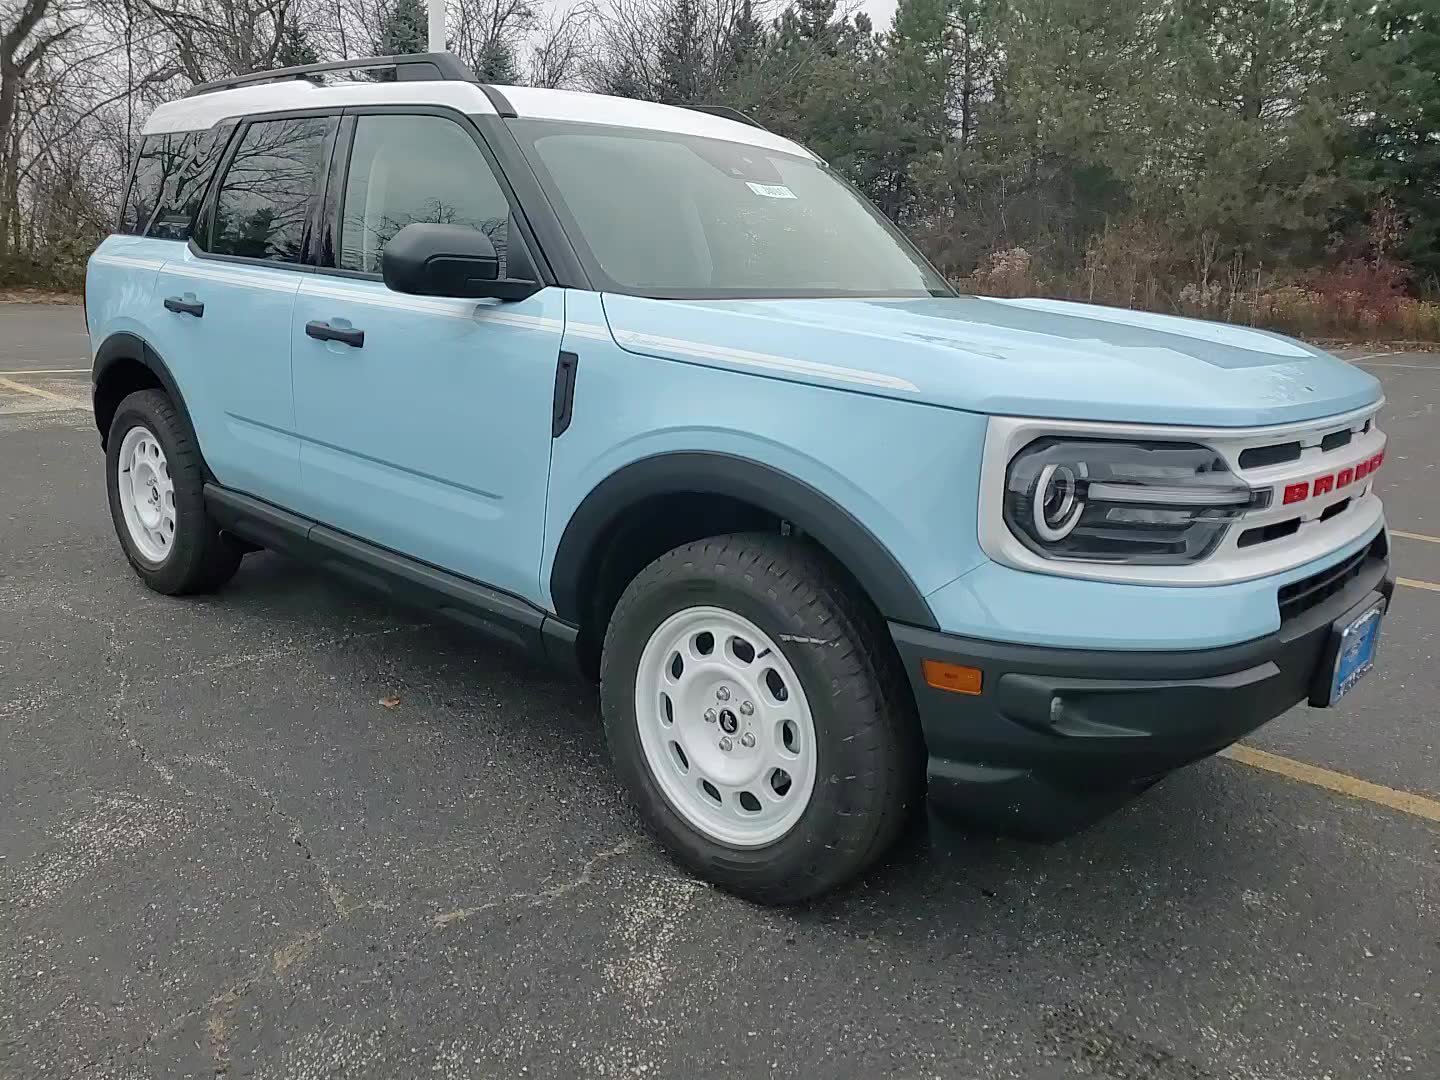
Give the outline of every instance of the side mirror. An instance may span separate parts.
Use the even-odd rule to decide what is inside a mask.
[[[413,223],[402,228],[384,247],[381,262],[382,276],[387,288],[397,292],[416,295],[467,298],[524,299],[540,289],[540,283],[499,278],[499,259],[491,239],[480,231],[462,226],[426,223]]]

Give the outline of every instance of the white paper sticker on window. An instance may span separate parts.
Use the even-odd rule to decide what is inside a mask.
[[[779,185],[765,185],[746,181],[747,185],[755,194],[767,197],[781,199],[796,199],[797,197],[787,186]]]

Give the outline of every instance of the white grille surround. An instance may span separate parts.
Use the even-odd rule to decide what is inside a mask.
[[[1384,451],[1387,439],[1374,420],[1384,399],[1360,409],[1322,419],[1258,428],[1221,428],[1047,420],[1035,418],[991,417],[986,431],[979,499],[979,545],[994,562],[1031,572],[1120,583],[1165,586],[1215,586],[1264,578],[1307,564],[1377,532],[1383,525],[1383,508],[1370,476],[1314,496],[1314,481],[1369,462]],[[1010,531],[1003,514],[1006,472],[1015,454],[1034,441],[1047,436],[1199,444],[1216,451],[1236,477],[1254,489],[1272,493],[1267,506],[1246,511],[1227,531],[1214,551],[1202,560],[1186,565],[1131,565],[1039,556]],[[1241,467],[1243,452],[1299,443],[1299,456],[1276,464]],[[1287,505],[1284,501],[1287,486],[1309,484],[1309,497]],[[1286,535],[1263,540],[1265,526],[1275,526]],[[1323,449],[1326,438],[1345,444]],[[1290,532],[1288,523],[1297,518],[1299,525]],[[1348,500],[1342,511],[1331,509]]]

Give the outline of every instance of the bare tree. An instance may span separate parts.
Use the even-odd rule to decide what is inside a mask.
[[[591,28],[596,16],[594,5],[587,0],[560,13],[554,14],[540,30],[531,52],[528,74],[528,84],[539,87],[561,88],[570,86],[578,81],[586,65],[591,62],[592,44]]]
[[[449,21],[451,32],[448,47],[484,81],[512,83],[520,80],[516,55],[521,43],[539,25],[535,9],[527,0],[455,0],[448,5],[453,15]]]
[[[174,0],[137,0],[145,13],[161,27],[172,42],[177,63],[186,77],[195,83],[229,75],[273,68],[292,17],[295,0]]]
[[[12,22],[0,25],[0,261],[17,240],[18,224],[17,210],[22,133],[17,122],[19,102],[25,81],[50,51],[79,29],[79,24],[68,17],[72,13],[54,0],[24,0]]]

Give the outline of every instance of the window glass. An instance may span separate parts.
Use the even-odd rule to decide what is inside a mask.
[[[865,199],[815,160],[761,147],[670,132],[539,121],[515,121],[512,126],[598,283],[614,290],[663,297],[789,297],[812,296],[921,297],[952,294],[945,282]]]
[[[156,238],[183,241],[188,239],[224,142],[211,128],[203,131],[180,132],[146,136],[137,170],[136,190],[140,192],[143,175],[146,217],[137,217],[133,231]]]
[[[143,234],[156,207],[163,178],[163,171],[161,145],[168,136],[158,135],[147,135],[140,141],[135,170],[122,213],[121,232],[133,235]]]
[[[251,123],[244,132],[217,195],[210,250],[218,254],[292,262],[300,260],[305,222],[320,171],[326,135],[332,122],[329,118],[298,118]]]
[[[500,276],[510,276],[507,265],[510,207],[488,163],[470,136],[455,122],[436,116],[375,115],[358,117],[346,183],[340,236],[339,267],[351,270],[379,274],[381,254],[386,243],[404,226],[419,222],[461,225],[484,232],[492,240],[500,260]]]

